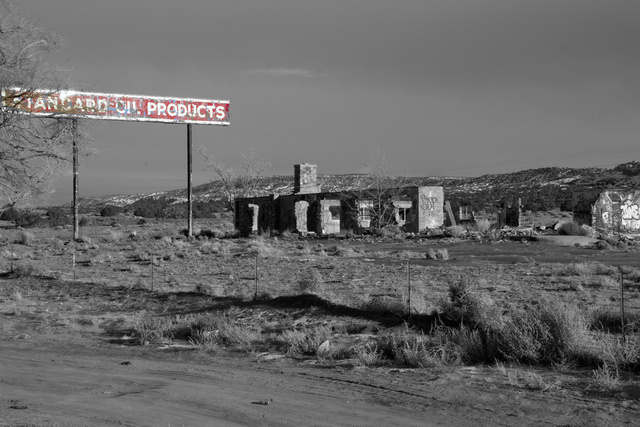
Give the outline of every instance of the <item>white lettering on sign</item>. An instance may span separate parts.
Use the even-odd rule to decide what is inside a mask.
[[[229,125],[229,101],[213,101],[197,99],[167,98],[153,98],[130,95],[115,95],[67,91],[51,91],[39,90],[33,91],[17,88],[11,89],[2,89],[2,102],[1,107],[24,114],[42,115],[51,117],[66,116],[99,119],[154,121],[170,123],[183,123]]]

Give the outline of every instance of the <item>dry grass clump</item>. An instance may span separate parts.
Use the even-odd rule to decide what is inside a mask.
[[[189,326],[190,331],[189,336],[189,340],[193,345],[201,347],[215,347],[219,346],[236,348],[246,351],[250,351],[253,345],[260,340],[261,334],[259,329],[255,326],[244,325],[237,323],[234,319],[234,314],[232,309],[220,313],[199,315],[192,319]]]
[[[510,385],[536,391],[547,392],[555,391],[562,388],[562,382],[557,379],[551,379],[547,380],[544,376],[536,372],[532,366],[524,368],[519,364],[509,364],[508,366],[503,363],[498,361],[496,364],[496,369],[506,377]]]
[[[395,239],[405,239],[405,234],[401,227],[397,225],[387,225],[382,228],[375,230],[375,234],[379,236],[379,237]]]
[[[589,236],[591,232],[587,229],[582,227],[577,223],[573,221],[569,221],[571,222],[566,222],[562,223],[558,229],[558,234],[561,235],[584,236]]]
[[[55,237],[51,239],[51,247],[56,251],[61,251],[64,247],[65,245],[63,241]]]
[[[594,362],[593,345],[593,338],[589,331],[589,326],[584,316],[576,307],[549,300],[535,306],[513,312],[500,327],[491,332],[497,341],[497,346],[503,359],[522,363],[548,365],[568,360],[573,360],[585,364],[590,364]]]
[[[599,386],[609,389],[615,388],[618,384],[620,379],[620,370],[617,364],[611,365],[605,362],[600,366],[591,372],[591,376]]]
[[[311,356],[316,355],[319,346],[332,336],[332,331],[330,327],[322,325],[319,326],[307,326],[297,330],[289,330],[282,333],[281,338],[285,345],[287,354],[291,356]]]
[[[461,237],[466,235],[468,230],[464,227],[460,225],[455,225],[457,226],[450,226],[445,228],[446,234],[447,234],[453,237]]]
[[[492,301],[475,292],[474,280],[463,278],[458,282],[449,283],[449,298],[440,301],[439,316],[442,321],[450,326],[445,332],[441,332],[449,341],[461,349],[461,359],[468,363],[504,360],[514,363],[541,365],[557,365],[570,361],[578,365],[591,366],[601,364],[605,361],[611,365],[622,366],[631,366],[638,361],[640,344],[628,344],[615,350],[604,351],[605,348],[614,349],[606,333],[598,335],[593,333],[594,320],[588,320],[586,313],[575,306],[550,300],[522,308],[511,308],[504,313],[495,306]],[[600,324],[606,323],[600,316]]]
[[[219,229],[202,229],[196,236],[211,239],[221,239],[225,237],[227,233]]]
[[[174,334],[174,323],[171,319],[164,317],[148,316],[144,316],[137,321],[134,327],[133,337],[142,345],[147,345],[153,342],[163,342],[172,341]]]
[[[384,294],[379,295],[373,295],[364,301],[359,308],[362,310],[379,313],[389,313],[401,315],[405,314],[408,308],[405,301],[406,299],[403,294],[390,295]]]
[[[462,349],[453,342],[446,339],[444,335],[438,333],[428,334],[413,331],[405,326],[402,330],[381,333],[372,340],[355,347],[355,356],[362,365],[371,366],[392,365],[419,368],[428,368],[457,365],[462,361]]]
[[[35,238],[34,234],[28,231],[22,230],[18,233],[18,243],[29,246],[33,244],[35,239]]]
[[[301,294],[309,294],[321,296],[326,293],[325,283],[321,273],[316,268],[312,268],[302,272],[299,276],[295,287],[294,292]]]
[[[622,333],[622,318],[619,311],[601,307],[598,307],[590,312],[588,316],[588,320],[591,328],[593,329],[610,333]],[[640,313],[635,312],[625,313],[625,331],[630,332],[636,332],[640,330]]]
[[[46,276],[46,271],[41,264],[35,264],[31,262],[27,261],[23,261],[13,265],[13,274],[17,277],[39,277]]]
[[[458,281],[450,281],[448,285],[448,298],[444,298],[439,301],[439,315],[446,323],[454,325],[465,325],[474,328],[481,327],[485,327],[500,320],[500,313],[492,299],[488,296],[479,293],[477,280],[468,276],[461,276]]]
[[[436,250],[430,247],[426,253],[426,257],[427,259],[436,260],[448,260],[449,258],[449,254],[447,249],[445,248],[439,248]]]
[[[103,240],[108,243],[116,243],[122,241],[125,237],[125,233],[119,230],[109,230],[108,234],[104,236],[103,235]]]
[[[567,276],[582,276],[605,275],[617,274],[615,267],[609,266],[596,262],[583,262],[581,263],[560,264],[553,270],[556,270],[556,274]]]
[[[252,254],[262,257],[277,257],[283,255],[282,248],[274,246],[271,242],[267,240],[262,237],[257,237],[250,240],[246,248],[246,252]]]
[[[478,219],[475,223],[475,229],[479,232],[484,233],[488,232],[491,228],[491,223],[488,219],[484,218],[480,219]]]

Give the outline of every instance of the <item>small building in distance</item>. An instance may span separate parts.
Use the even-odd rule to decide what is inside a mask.
[[[260,232],[283,231],[287,230],[304,234],[313,233],[320,235],[338,234],[343,230],[352,230],[372,228],[380,228],[387,225],[397,225],[407,232],[419,232],[426,229],[440,227],[444,221],[444,192],[441,186],[426,186],[394,188],[362,189],[338,192],[322,192],[317,182],[317,165],[303,163],[294,166],[294,193],[289,195],[273,195],[258,197],[237,198],[235,202],[235,225],[242,235]]]
[[[580,224],[585,224],[603,232],[636,233],[640,233],[640,191],[636,190],[623,190],[609,189],[611,190],[583,192],[574,194],[573,207],[573,217],[576,222]]]

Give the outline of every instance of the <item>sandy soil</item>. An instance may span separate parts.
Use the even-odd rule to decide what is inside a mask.
[[[518,425],[589,426],[636,425],[640,417],[637,388],[620,399],[576,388],[559,393],[528,390],[527,384],[516,388],[496,369],[485,367],[467,367],[442,371],[386,368],[362,369],[346,366],[330,367],[296,363],[284,359],[258,363],[254,358],[225,355],[206,356],[190,350],[171,350],[107,347],[90,339],[34,336],[26,340],[4,340],[0,355],[2,362],[0,404],[1,426],[106,426],[119,425],[142,426],[251,426],[336,425],[479,426]]]
[[[325,362],[312,358],[291,358],[270,348],[249,352],[198,349],[178,337],[172,342],[140,345],[131,339],[133,325],[145,312],[168,316],[214,311],[234,304],[241,321],[251,322],[271,316],[289,316],[292,320],[320,324],[333,324],[355,319],[355,313],[316,307],[283,307],[282,300],[249,301],[245,298],[253,289],[255,264],[247,243],[237,242],[229,253],[205,252],[202,242],[180,243],[159,240],[107,241],[108,229],[94,229],[92,243],[79,253],[75,282],[70,267],[70,250],[50,242],[69,230],[41,232],[30,245],[11,244],[17,232],[7,230],[2,250],[19,254],[16,265],[27,260],[50,273],[50,277],[3,275],[0,281],[0,426],[237,426],[332,426],[337,425],[378,426],[597,426],[638,425],[640,421],[640,385],[634,376],[623,372],[620,384],[613,388],[598,387],[589,380],[591,371],[524,367],[513,370],[492,366],[469,366],[429,369],[411,369],[399,367],[362,367],[353,359]],[[311,266],[321,272],[331,293],[343,288],[361,298],[378,293],[391,293],[403,282],[405,261],[411,258],[415,286],[423,285],[432,306],[449,278],[472,272],[483,278],[483,289],[498,301],[529,302],[544,296],[606,305],[617,290],[598,285],[600,278],[564,275],[561,263],[599,263],[612,266],[640,267],[637,251],[602,251],[529,242],[476,243],[452,239],[433,241],[308,241],[279,243],[260,263],[260,286],[275,295],[287,295],[286,289],[301,270]],[[452,258],[445,263],[412,257],[430,247],[448,249]],[[378,317],[363,319],[392,329],[404,320]],[[155,253],[158,259],[151,273],[151,262],[137,255],[144,249]],[[637,304],[639,292],[634,286],[629,290],[632,304]],[[10,261],[5,255],[0,270],[8,273]],[[213,286],[208,293],[194,292],[206,285]],[[580,285],[581,291],[572,290],[573,283]],[[239,288],[241,299],[232,299]]]

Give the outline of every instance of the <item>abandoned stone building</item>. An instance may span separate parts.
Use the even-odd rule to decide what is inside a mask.
[[[353,230],[379,227],[392,224],[397,225],[407,232],[417,232],[430,228],[442,226],[444,219],[444,194],[443,187],[427,186],[396,188],[379,191],[367,189],[339,192],[322,192],[317,182],[317,166],[305,163],[294,166],[294,194],[241,198],[235,200],[235,226],[244,236],[257,232],[286,231],[324,235],[336,234],[344,230]]]
[[[584,192],[574,194],[573,213],[574,221],[580,224],[585,224],[603,232],[637,233],[640,232],[640,191],[636,190],[621,190],[609,189],[611,190]]]

